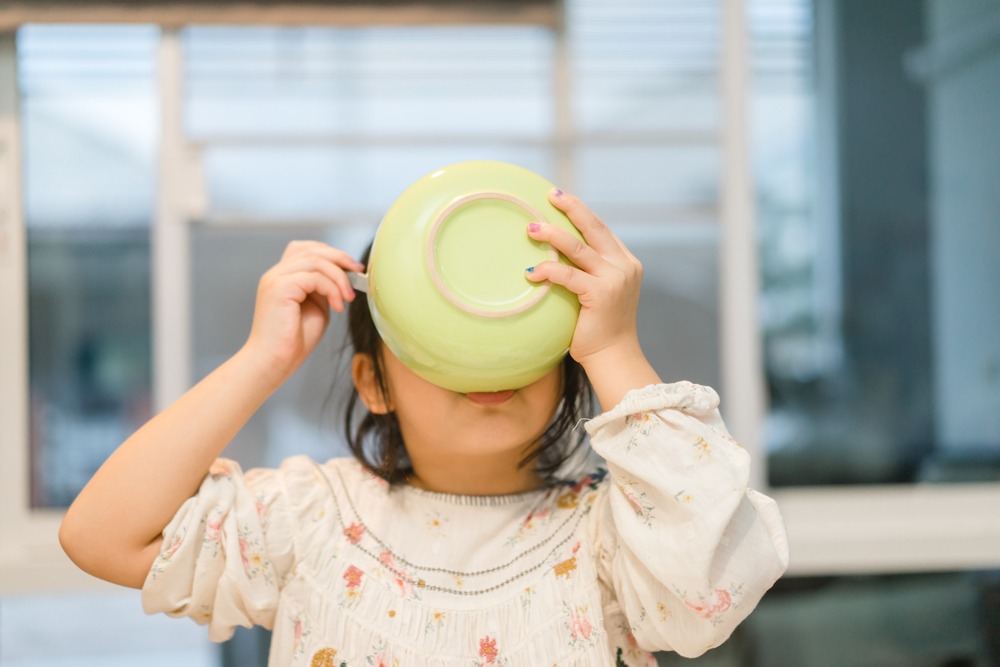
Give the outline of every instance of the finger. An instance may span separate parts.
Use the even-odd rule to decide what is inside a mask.
[[[288,243],[282,257],[282,261],[295,257],[300,257],[312,255],[322,257],[349,271],[364,271],[365,265],[352,257],[344,251],[319,241],[311,240],[299,240]]]
[[[569,266],[560,262],[547,261],[526,269],[526,277],[532,282],[540,282],[547,281],[564,287],[579,296],[589,293],[593,285],[594,277],[579,268]]]
[[[549,199],[551,203],[565,213],[575,227],[580,231],[587,243],[602,255],[620,252],[623,247],[604,222],[576,197],[563,192],[556,187],[549,191]]]
[[[585,242],[561,227],[554,225],[542,223],[530,223],[527,228],[528,235],[534,240],[547,243],[579,267],[589,273],[596,273],[607,264],[606,260]]]
[[[308,299],[320,295],[329,307],[336,312],[343,312],[345,308],[344,303],[344,298],[336,284],[322,273],[311,271],[304,271],[288,276],[295,291],[293,298],[300,303],[304,303]]]
[[[290,275],[312,271],[322,274],[338,287],[343,300],[350,302],[355,299],[356,294],[343,268],[329,260],[316,254],[309,254],[284,260],[275,267],[276,275]]]

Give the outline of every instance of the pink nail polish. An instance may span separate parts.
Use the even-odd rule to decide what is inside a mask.
[[[560,197],[564,194],[562,190],[558,188],[553,188],[552,193],[554,197]]]
[[[528,231],[533,233],[537,232],[541,229],[541,225],[539,223],[533,222],[528,224]]]

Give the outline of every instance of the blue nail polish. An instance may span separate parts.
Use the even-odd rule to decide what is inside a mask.
[[[535,271],[535,267],[533,266],[532,266],[525,269],[525,272],[529,273],[533,273]]]

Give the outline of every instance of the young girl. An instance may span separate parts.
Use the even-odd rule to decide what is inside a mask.
[[[109,581],[143,589],[144,608],[207,623],[212,640],[226,640],[237,625],[273,628],[270,664],[334,667],[437,665],[607,666],[656,664],[649,651],[670,650],[692,657],[723,642],[787,567],[787,542],[774,502],[747,488],[748,456],[728,434],[719,416],[715,391],[685,382],[663,385],[641,351],[635,330],[642,267],[599,218],[573,197],[554,189],[550,197],[582,233],[586,244],[554,226],[532,223],[525,232],[534,240],[551,244],[576,266],[546,261],[528,270],[527,279],[561,285],[578,295],[582,307],[567,361],[533,384],[513,391],[460,394],[432,385],[411,372],[380,342],[363,299],[356,299],[345,274],[364,267],[339,250],[317,242],[294,242],[260,282],[251,334],[240,351],[124,443],[95,475],[68,511],[59,535],[63,546],[80,568]],[[250,416],[297,368],[321,339],[332,311],[343,312],[349,303],[355,392],[367,412],[349,435],[356,459],[336,459],[320,465],[301,456],[288,459],[279,469],[242,472],[235,463],[216,458]],[[568,435],[588,401],[587,379],[605,411],[584,426],[606,467],[569,482],[553,477],[578,440]]]

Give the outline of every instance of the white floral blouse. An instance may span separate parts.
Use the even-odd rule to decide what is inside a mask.
[[[632,391],[616,408],[586,423],[592,446],[607,462],[607,471],[533,492],[501,496],[457,496],[386,484],[352,459],[336,459],[319,465],[304,457],[289,458],[279,469],[242,472],[235,463],[219,459],[197,494],[185,503],[165,531],[162,550],[145,582],[142,601],[147,612],[189,617],[208,626],[211,640],[229,639],[236,625],[272,627],[270,666],[349,667],[374,666],[627,666],[656,664],[649,651],[670,650],[692,657],[723,642],[785,569],[788,555],[783,523],[772,500],[747,488],[748,456],[727,433],[717,411],[718,397],[712,389],[684,382]]]

